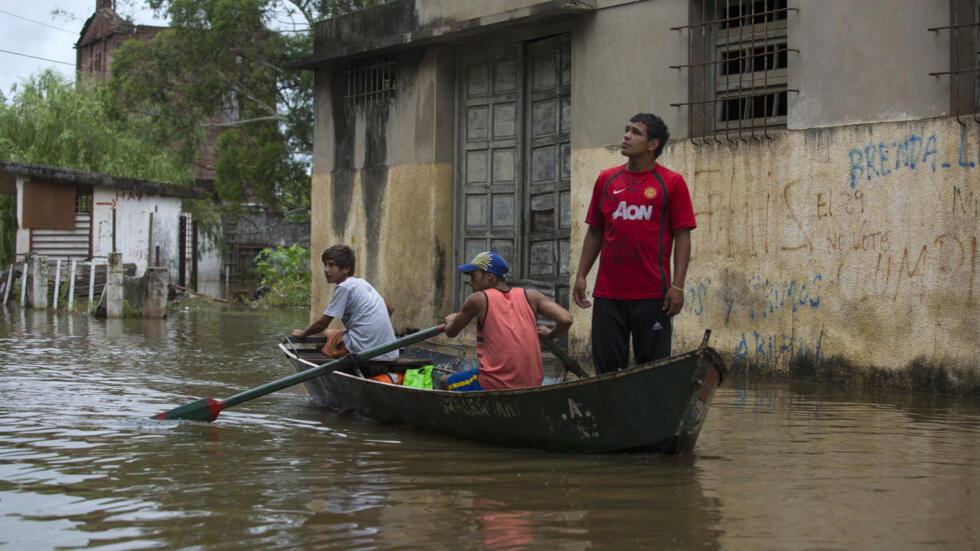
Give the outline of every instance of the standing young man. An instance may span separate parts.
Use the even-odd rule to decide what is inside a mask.
[[[636,363],[641,364],[670,356],[672,331],[671,318],[681,311],[684,301],[684,283],[690,257],[690,230],[696,227],[689,190],[682,176],[658,164],[657,160],[669,138],[669,132],[662,119],[652,114],[640,113],[629,119],[621,146],[621,153],[628,158],[627,164],[602,171],[596,180],[586,220],[588,225],[573,289],[573,299],[580,308],[589,308],[593,304],[586,299],[586,277],[598,257],[600,264],[593,296],[595,300],[592,322],[593,359],[598,375],[627,367],[631,335]],[[670,259],[673,251],[673,275],[670,269]]]
[[[540,386],[543,379],[543,370],[539,339],[556,338],[565,333],[573,322],[570,313],[560,305],[548,299],[540,291],[509,286],[506,282],[507,264],[496,252],[488,251],[478,254],[470,263],[457,267],[460,271],[470,276],[470,285],[474,292],[466,299],[459,312],[447,315],[445,334],[453,338],[473,320],[477,320],[477,353],[480,363],[479,368],[446,375],[441,378],[442,385],[450,391],[477,391]],[[537,324],[537,314],[556,322],[554,329]]]
[[[390,318],[393,309],[367,281],[352,276],[356,264],[352,248],[342,245],[335,245],[325,250],[322,255],[325,276],[328,283],[337,285],[330,302],[322,315],[305,329],[295,329],[291,335],[298,337],[325,333],[328,339],[322,351],[328,356],[340,357],[392,342],[396,340]],[[396,360],[400,353],[396,350],[376,357],[375,360]],[[341,319],[346,329],[326,330],[335,317]]]

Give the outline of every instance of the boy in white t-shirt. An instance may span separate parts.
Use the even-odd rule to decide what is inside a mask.
[[[351,276],[354,270],[355,262],[353,250],[348,246],[336,245],[325,250],[322,255],[325,275],[328,283],[337,285],[332,298],[322,316],[305,329],[297,329],[292,332],[292,336],[301,337],[317,334],[325,334],[328,340],[322,351],[329,356],[340,357],[350,353],[356,353],[394,341],[395,337],[390,318],[394,310],[381,295],[365,280]],[[373,359],[382,361],[398,359],[398,351],[394,350]],[[346,329],[326,329],[335,318],[340,318]]]

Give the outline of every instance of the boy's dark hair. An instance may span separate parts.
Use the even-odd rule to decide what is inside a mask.
[[[655,138],[660,140],[658,147],[654,150],[655,159],[659,157],[669,139],[669,131],[663,120],[659,117],[650,113],[638,113],[631,118],[629,122],[640,122],[644,123],[647,129],[647,139],[650,140]]]
[[[353,274],[355,266],[355,258],[353,250],[349,247],[344,245],[335,245],[326,249],[322,254],[322,262],[326,263],[329,259],[341,269],[349,268],[349,274]]]

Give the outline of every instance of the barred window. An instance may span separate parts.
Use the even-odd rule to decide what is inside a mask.
[[[949,70],[930,72],[931,77],[949,78],[951,114],[958,117],[972,113],[974,119],[980,121],[980,56],[980,0],[950,0],[950,22],[949,26],[929,28],[929,32],[948,33],[950,44]]]
[[[392,59],[385,57],[372,59],[352,61],[346,72],[347,78],[347,90],[345,101],[348,107],[371,102],[385,102],[392,98],[396,89],[395,82],[395,64]]]
[[[691,137],[714,138],[755,136],[766,133],[770,128],[785,128],[788,109],[787,94],[796,91],[788,89],[789,52],[787,22],[789,12],[797,10],[787,7],[787,0],[692,0],[690,4],[690,25],[672,28],[679,31],[686,30],[689,38],[689,63],[672,67],[689,70],[690,99],[673,105],[688,107],[689,125]]]
[[[93,196],[91,190],[77,190],[75,197],[75,213],[81,213],[92,214],[92,202]]]

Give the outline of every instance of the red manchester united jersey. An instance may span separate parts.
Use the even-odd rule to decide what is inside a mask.
[[[585,222],[603,231],[603,237],[597,281],[593,293],[595,297],[618,299],[663,298],[671,283],[670,266],[674,229],[695,229],[696,223],[688,188],[682,176],[658,164],[649,172],[627,172],[625,165],[601,171],[596,182]]]

